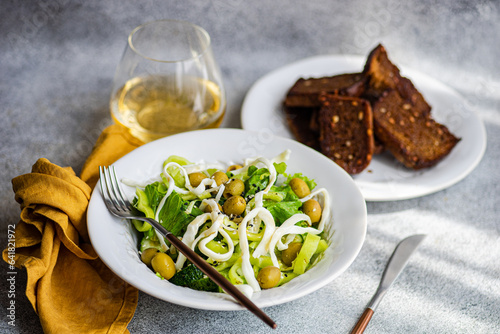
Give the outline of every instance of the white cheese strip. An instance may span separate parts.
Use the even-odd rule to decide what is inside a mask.
[[[242,253],[242,268],[243,274],[249,285],[256,291],[260,291],[260,287],[256,279],[250,260],[250,253],[247,235],[247,227],[249,222],[259,215],[266,224],[266,230],[260,244],[264,244],[265,245],[272,235],[274,231],[274,219],[267,209],[259,207],[254,209],[248,213],[240,223],[238,230],[239,242]]]
[[[198,245],[199,250],[205,255],[210,258],[217,261],[227,261],[233,255],[234,249],[234,245],[228,234],[224,231],[221,225],[225,215],[219,215],[212,225],[209,229],[203,232],[199,239],[197,238],[193,244],[193,249],[196,245],[196,240],[199,240]],[[217,233],[221,233],[221,234],[226,240],[228,244],[228,252],[224,253],[217,253],[211,250],[206,246],[208,242],[212,241],[217,235]],[[202,236],[205,233],[206,237]]]
[[[192,249],[195,249],[192,246],[199,229],[210,217],[210,213],[206,213],[196,217],[187,227],[187,229],[181,241]],[[181,253],[179,253],[177,260],[175,264],[176,270],[180,270],[183,266],[187,258]]]

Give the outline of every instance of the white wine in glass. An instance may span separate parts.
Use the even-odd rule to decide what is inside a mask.
[[[172,20],[162,20],[148,23],[138,27],[130,34],[127,47],[116,72],[111,99],[111,113],[115,122],[127,128],[131,135],[145,143],[162,137],[181,132],[220,126],[225,113],[226,103],[224,90],[219,69],[212,54],[209,35],[201,28],[188,22]]]

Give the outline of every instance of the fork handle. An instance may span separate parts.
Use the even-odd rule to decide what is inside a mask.
[[[267,324],[274,330],[278,325],[270,318],[236,287],[223,276],[207,262],[198,255],[193,250],[155,220],[147,218],[145,220],[149,223],[163,235],[168,240],[175,246],[177,250],[181,253],[226,292]]]

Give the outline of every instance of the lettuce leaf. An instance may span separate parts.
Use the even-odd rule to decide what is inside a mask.
[[[191,210],[191,213],[189,214],[185,212],[188,202],[183,200],[179,194],[174,191],[166,200],[164,205],[159,213],[159,223],[163,226],[173,234],[177,236],[183,235],[187,226],[197,215],[201,214],[201,210]]]
[[[166,186],[162,183],[156,182],[149,185],[143,190],[139,188],[136,189],[136,196],[132,203],[134,207],[146,217],[155,219],[155,212],[161,199],[166,193]],[[134,227],[140,232],[145,232],[152,228],[149,223],[137,220],[132,220]]]
[[[189,204],[189,202],[182,199],[180,195],[174,191],[166,200],[164,205],[161,209],[158,216],[160,224],[176,236],[182,235],[187,225],[197,216],[203,213],[202,211],[197,208],[191,208],[190,213],[185,212]],[[154,182],[154,183],[147,185],[144,190],[138,189],[136,191],[137,196],[132,204],[148,218],[155,218],[156,212],[161,201],[167,192],[167,186],[161,182]],[[134,224],[137,229],[142,232],[149,230],[148,226],[139,226]]]
[[[273,216],[275,220],[276,226],[280,226],[282,223],[295,214],[302,212],[299,209],[302,204],[300,201],[280,201],[282,202],[268,203],[264,203],[264,207],[268,209]]]
[[[254,166],[250,166],[248,170],[248,178],[245,182],[245,196],[249,196],[254,195],[258,192],[266,188],[269,182],[269,178],[270,174],[269,170],[266,168],[258,168]]]
[[[303,205],[299,199],[291,189],[290,185],[286,185],[280,187],[272,186],[270,192],[278,194],[282,199],[281,201],[265,200],[263,206],[270,211],[273,216],[275,220],[276,225],[279,226],[286,220],[292,216],[297,213],[301,213],[302,212],[298,209]]]
[[[285,162],[282,162],[278,163],[273,163],[273,164],[275,168],[277,173],[280,174],[284,174],[286,170],[287,166]]]

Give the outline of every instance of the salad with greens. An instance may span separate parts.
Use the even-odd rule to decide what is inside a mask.
[[[201,162],[193,163],[182,157],[170,156],[164,163],[160,176],[146,185],[136,185],[136,193],[133,204],[143,215],[155,219],[201,256],[230,281],[248,294],[281,285],[304,273],[319,260],[329,244],[324,235],[325,225],[330,223],[329,193],[323,188],[317,188],[315,181],[300,173],[288,173],[286,164],[291,152],[287,150],[271,160],[261,157],[246,159],[240,166]],[[143,262],[150,267],[159,277],[177,285],[205,291],[222,292],[217,285],[192,264],[147,223],[132,219],[132,224],[141,234],[139,254]]]

